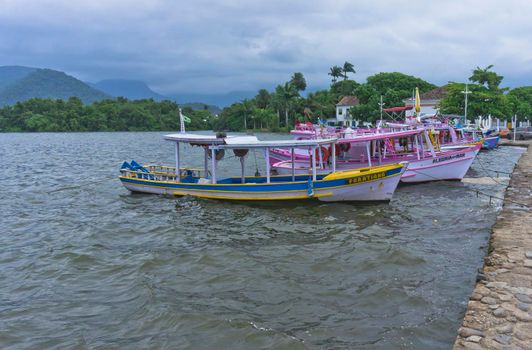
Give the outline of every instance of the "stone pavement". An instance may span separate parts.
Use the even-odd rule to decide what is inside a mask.
[[[468,303],[467,310],[453,349],[523,349],[532,350],[532,152],[531,141],[525,141],[529,146],[515,167],[509,186],[506,191],[503,209],[499,214],[492,230],[489,252],[484,261],[483,273],[479,274],[477,283]]]

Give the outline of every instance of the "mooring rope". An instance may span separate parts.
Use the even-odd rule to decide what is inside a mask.
[[[490,201],[490,206],[491,204],[491,200],[492,198],[500,200],[504,203],[505,200],[512,203],[526,208],[530,211],[532,209],[529,205],[518,202],[507,198],[501,197],[496,196],[492,194],[488,194],[478,190],[479,189],[474,189],[466,187],[460,186],[461,187],[455,186],[450,186],[452,187],[473,192],[477,193],[477,198],[479,194],[489,197]],[[418,170],[411,169],[410,171],[412,171],[431,178],[438,181],[443,181],[440,179],[435,177]],[[505,184],[502,184],[496,181],[494,181],[498,184],[505,186]]]

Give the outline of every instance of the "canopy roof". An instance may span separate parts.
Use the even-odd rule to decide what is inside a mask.
[[[226,138],[226,144],[218,146],[221,148],[228,149],[226,148],[236,149],[259,148],[303,148],[314,147],[322,145],[335,143],[338,140],[335,138],[319,139],[305,140],[275,140],[263,141],[259,140],[255,137],[252,138],[248,137],[236,137],[232,138]]]
[[[400,106],[402,107],[398,107],[384,108],[383,111],[386,112],[397,112],[409,110],[413,109],[413,106]]]
[[[165,140],[177,142],[197,144],[198,145],[217,146],[218,148],[233,149],[260,148],[300,148],[313,147],[325,144],[330,144],[336,142],[337,138],[331,138],[314,140],[277,140],[261,141],[255,136],[228,136],[224,138],[217,138],[216,135],[206,135],[186,133],[178,133],[174,134],[169,134],[164,136]]]
[[[348,143],[363,142],[375,140],[379,140],[398,137],[403,137],[413,135],[420,134],[424,132],[424,128],[417,128],[419,129],[414,129],[401,131],[389,132],[378,133],[353,136],[346,135],[346,137],[339,140],[338,139],[338,143]]]
[[[217,138],[216,135],[207,135],[187,133],[177,133],[175,134],[169,134],[164,136],[165,141],[166,140],[180,142],[188,143],[192,143],[204,145],[210,145],[223,144],[225,139],[223,138]]]

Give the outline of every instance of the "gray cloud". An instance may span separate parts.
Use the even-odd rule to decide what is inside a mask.
[[[495,64],[495,70],[505,76],[506,85],[532,85],[532,21],[528,18],[532,12],[532,2],[527,0],[493,1],[470,0],[430,2],[418,0],[408,1],[277,1],[182,1],[160,0],[147,1],[101,0],[43,0],[38,2],[27,0],[0,0],[0,65],[16,64],[59,69],[89,81],[111,78],[142,79],[161,93],[196,92],[216,92],[268,88],[287,80],[294,71],[304,72],[310,88],[328,86],[328,67],[349,60],[358,71],[354,78],[362,82],[367,76],[383,71],[398,71],[418,76],[437,84],[453,81],[465,81],[474,67]]]

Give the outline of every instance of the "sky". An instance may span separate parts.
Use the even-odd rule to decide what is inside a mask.
[[[494,64],[494,71],[506,77],[502,85],[511,87],[532,85],[532,0],[484,0],[436,1],[412,0],[408,1],[280,0],[257,1],[247,0],[174,0],[0,0],[0,65],[20,65],[61,70],[84,81],[95,82],[105,79],[130,79],[143,80],[155,91],[169,95],[181,93],[224,93],[232,91],[255,91],[261,88],[271,89],[288,80],[294,72],[303,72],[310,90],[324,88],[330,85],[329,68],[349,61],[355,66],[356,74],[351,77],[359,82],[376,73],[396,71],[416,76],[438,85],[453,81],[465,82],[475,67]]]

